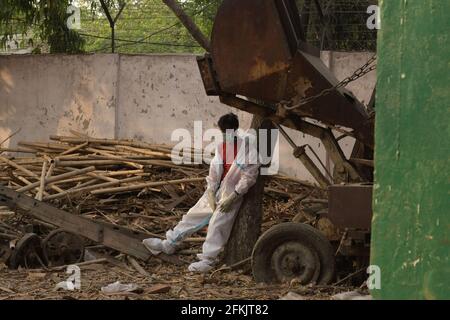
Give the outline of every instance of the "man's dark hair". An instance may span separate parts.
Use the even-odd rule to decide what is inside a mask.
[[[225,133],[228,130],[237,130],[239,127],[239,122],[238,117],[234,114],[232,112],[221,117],[218,122],[218,125],[221,131]]]

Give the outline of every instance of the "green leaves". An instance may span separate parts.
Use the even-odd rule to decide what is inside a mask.
[[[66,23],[69,16],[66,11],[71,1],[67,0],[2,0],[0,8],[0,22],[1,40],[3,45],[10,39],[17,35],[33,34],[36,39],[48,44],[51,53],[78,53],[83,51],[84,41],[76,32],[68,29]]]

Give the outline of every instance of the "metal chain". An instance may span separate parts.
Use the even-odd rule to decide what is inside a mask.
[[[341,88],[345,87],[352,82],[353,82],[364,76],[372,71],[376,69],[376,65],[374,63],[377,58],[376,54],[368,60],[363,66],[358,69],[350,76],[346,78],[333,87],[324,90],[316,95],[305,98],[296,104],[292,106],[287,105],[282,103],[283,107],[287,110],[291,110],[295,109],[312,102],[317,99],[333,92]]]

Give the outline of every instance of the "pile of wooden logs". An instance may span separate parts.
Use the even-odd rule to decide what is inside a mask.
[[[83,136],[74,137],[52,136],[53,142],[19,142],[19,149],[4,149],[0,151],[6,151],[25,152],[33,156],[23,157],[8,157],[0,155],[0,183],[18,191],[32,194],[36,199],[47,201],[66,198],[75,199],[89,195],[109,195],[133,191],[139,192],[146,189],[159,192],[161,187],[174,185],[189,188],[203,182],[208,169],[203,165],[175,165],[171,160],[172,147],[162,145],[154,145],[135,141],[123,140],[95,139]],[[171,173],[170,180],[161,180],[161,176],[155,177],[155,171],[160,173],[162,168]]]
[[[97,139],[73,132],[73,136],[51,136],[48,142],[20,142],[17,149],[0,149],[0,184],[24,193],[68,211],[94,219],[98,219],[144,232],[161,235],[169,228],[173,227],[187,210],[197,202],[205,187],[205,177],[208,173],[208,165],[175,165],[171,159],[172,147],[130,140]],[[298,211],[298,203],[306,197],[322,197],[324,192],[307,183],[283,176],[274,176],[269,179],[265,189],[264,206],[265,213],[263,227],[267,228],[281,221],[289,221]],[[190,159],[199,154],[203,155],[203,150],[188,150],[187,154]],[[9,220],[11,212],[4,207],[0,215]]]

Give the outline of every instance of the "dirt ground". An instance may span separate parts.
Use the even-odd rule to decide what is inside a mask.
[[[81,266],[81,290],[70,291],[64,290],[55,290],[56,284],[67,279],[66,270],[8,270],[5,265],[0,266],[0,300],[59,300],[63,299],[92,300],[167,300],[175,299],[210,300],[220,299],[231,300],[237,299],[250,300],[277,300],[291,292],[295,292],[303,296],[305,300],[329,299],[336,293],[353,290],[352,288],[338,287],[305,287],[295,284],[284,284],[276,285],[256,284],[250,275],[234,271],[223,271],[202,275],[188,272],[185,266],[175,266],[154,258],[145,268],[151,277],[145,277],[128,265],[114,265],[108,262]],[[104,286],[117,281],[126,284],[133,283],[139,285],[138,293],[105,294],[100,290]]]

